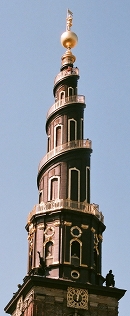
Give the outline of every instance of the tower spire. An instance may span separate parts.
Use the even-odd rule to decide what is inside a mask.
[[[118,316],[118,301],[125,294],[125,290],[115,288],[114,276],[111,269],[105,279],[102,275],[102,249],[103,233],[105,229],[103,213],[99,211],[99,205],[90,203],[90,185],[91,171],[90,171],[92,147],[90,139],[84,139],[84,110],[86,106],[84,95],[78,95],[78,87],[79,71],[77,67],[72,67],[76,57],[72,55],[71,49],[77,44],[78,39],[76,34],[71,31],[73,13],[68,9],[67,14],[66,32],[62,34],[61,39],[62,45],[68,49],[62,57],[62,71],[55,77],[53,90],[54,98],[54,102],[47,114],[46,124],[47,144],[47,152],[40,162],[38,169],[37,183],[39,194],[39,202],[34,207],[28,217],[26,228],[28,235],[28,270],[22,284],[14,294],[11,300],[5,308],[6,312],[13,316],[23,316],[71,315],[102,315],[107,316],[109,315]],[[106,280],[106,287],[102,285]]]
[[[63,46],[68,49],[67,50],[63,56],[61,58],[62,67],[63,67],[69,64],[72,66],[76,59],[76,57],[72,54],[71,49],[72,48],[73,48],[77,45],[78,39],[77,35],[73,32],[71,30],[73,17],[73,13],[68,9],[67,11],[66,26],[66,30],[61,36],[61,42],[62,46]]]

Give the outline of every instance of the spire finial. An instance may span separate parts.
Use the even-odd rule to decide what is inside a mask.
[[[68,8],[67,13],[67,15],[66,22],[67,20],[66,25],[66,31],[70,31],[72,26],[73,14]]]
[[[73,13],[68,9],[67,11],[66,26],[66,30],[61,36],[61,42],[62,46],[63,46],[68,49],[62,57],[62,65],[69,64],[67,63],[73,64],[73,63],[76,59],[74,55],[72,55],[71,48],[75,47],[78,41],[78,39],[77,35],[73,32],[71,30],[73,17]]]

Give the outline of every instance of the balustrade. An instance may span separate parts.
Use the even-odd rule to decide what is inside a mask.
[[[55,78],[54,81],[54,85],[60,80],[64,78],[65,77],[67,77],[71,75],[79,75],[79,69],[76,67],[77,68],[73,67],[75,68],[70,67],[67,69],[65,69],[58,74]]]
[[[65,152],[69,150],[71,150],[81,148],[90,148],[91,150],[92,144],[91,140],[87,139],[85,140],[74,140],[61,145],[56,147],[52,150],[50,151],[44,156],[39,164],[38,169],[39,172],[41,168],[48,160],[49,160],[60,153]]]
[[[64,199],[56,199],[56,200],[45,202],[47,203],[42,202],[39,204],[35,205],[32,211],[30,212],[27,220],[30,221],[32,217],[38,214],[43,214],[47,212],[56,210],[65,209],[73,210],[94,215],[102,222],[104,222],[104,217],[102,213],[102,212],[99,211],[99,205],[95,204],[89,204],[85,202],[81,202],[73,201],[68,199],[62,200]]]
[[[81,95],[72,95],[74,96],[69,96],[65,98],[61,99],[54,103],[48,111],[47,114],[47,120],[48,118],[53,112],[62,107],[70,103],[85,103],[85,96]]]

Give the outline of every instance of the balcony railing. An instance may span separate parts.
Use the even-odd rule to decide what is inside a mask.
[[[48,111],[47,114],[47,118],[55,111],[60,108],[70,103],[85,103],[85,96],[81,95],[75,95],[73,96],[69,96],[58,101],[54,103]]]
[[[57,199],[57,200],[50,201],[45,203],[43,202],[40,204],[35,205],[32,211],[29,213],[27,221],[29,222],[33,216],[37,215],[38,214],[44,214],[44,213],[56,210],[65,209],[79,211],[85,213],[91,214],[96,216],[101,222],[104,222],[104,217],[102,213],[102,212],[99,211],[99,205],[95,204],[89,204],[85,202],[79,202],[66,199],[65,200],[61,199]]]
[[[60,80],[65,77],[67,77],[71,75],[79,75],[79,69],[77,68],[73,68],[69,67],[69,69],[66,69],[62,71],[55,77],[54,81],[54,85]]]
[[[61,145],[56,147],[52,150],[50,151],[44,156],[39,164],[38,169],[39,172],[40,170],[44,164],[52,158],[60,153],[65,152],[69,150],[77,149],[82,148],[90,148],[91,150],[92,144],[91,140],[87,139],[85,140],[74,140]]]

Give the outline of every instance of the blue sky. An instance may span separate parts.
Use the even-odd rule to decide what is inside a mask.
[[[78,45],[72,50],[77,57],[75,64],[80,70],[80,76],[78,93],[86,96],[87,107],[85,111],[85,126],[84,137],[92,139],[93,149],[91,164],[91,203],[98,203],[105,217],[106,231],[104,232],[102,270],[104,277],[111,268],[114,274],[117,287],[127,289],[125,297],[119,303],[119,316],[129,315],[130,268],[130,240],[129,236],[130,224],[129,206],[130,202],[130,143],[129,139],[130,131],[130,26],[130,2],[126,0],[101,0],[63,1],[57,0],[53,1],[29,0],[1,0],[0,7],[0,41],[1,45],[0,64],[1,73],[0,80],[0,115],[1,119],[0,130],[0,146],[1,150],[0,161],[0,202],[1,226],[0,235],[1,263],[0,276],[1,284],[0,315],[5,315],[3,308],[12,297],[13,293],[17,291],[17,284],[21,282],[27,271],[27,234],[24,228],[26,223],[27,215],[38,201],[38,195],[36,183],[37,168],[41,159],[46,153],[46,143],[45,124],[47,111],[54,102],[52,91],[54,78],[59,73],[61,56],[65,51],[60,42],[60,36],[65,29],[67,7],[74,13],[73,30],[79,37]]]

